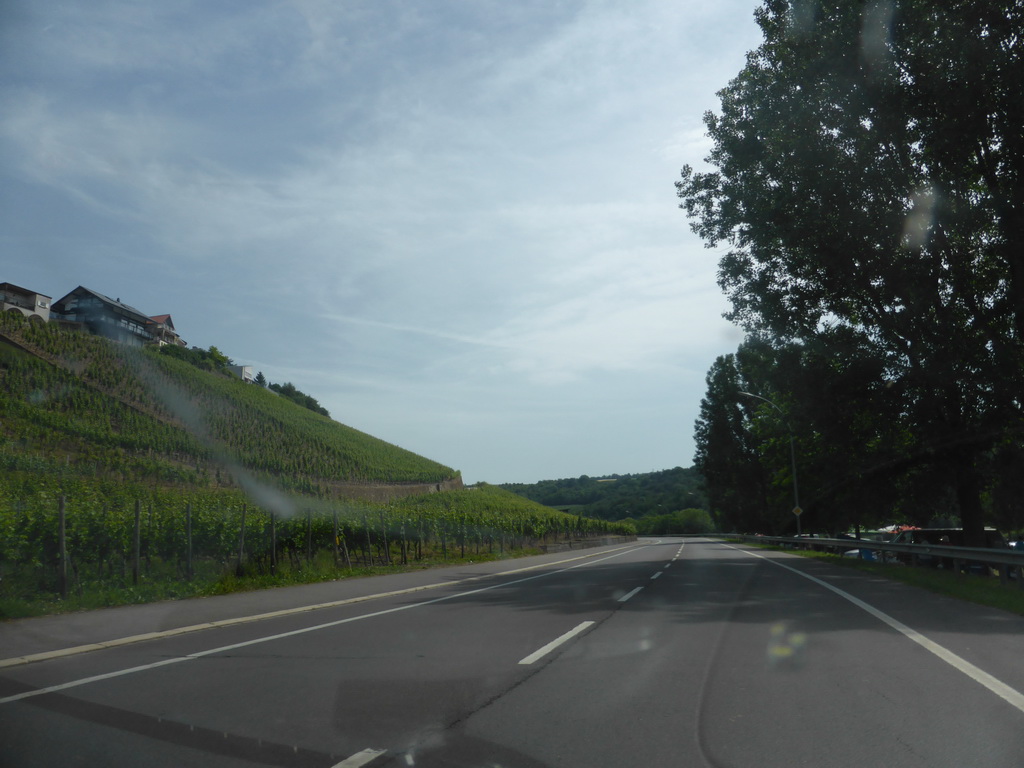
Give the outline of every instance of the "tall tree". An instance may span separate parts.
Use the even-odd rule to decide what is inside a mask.
[[[718,356],[707,376],[707,393],[701,402],[700,414],[695,425],[695,446],[694,466],[704,477],[710,507],[720,530],[748,532],[763,531],[765,525],[769,525],[774,533],[775,526],[767,514],[767,479],[760,463],[754,436],[746,423],[747,417],[743,409],[742,382],[735,355]]]
[[[731,248],[720,264],[720,282],[733,303],[733,320],[780,341],[828,344],[834,330],[872,349],[881,366],[878,375],[901,395],[920,461],[948,468],[968,536],[979,536],[982,525],[980,460],[997,442],[1021,431],[1024,352],[1024,101],[1020,96],[1024,2],[1013,0],[802,1],[768,0],[756,14],[765,39],[736,78],[721,93],[722,114],[704,116],[714,147],[708,160],[717,170],[701,174],[686,166],[677,191],[696,231],[711,245],[725,241]]]

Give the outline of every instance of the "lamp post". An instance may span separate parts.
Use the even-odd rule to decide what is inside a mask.
[[[795,457],[794,436],[791,428],[785,414],[780,407],[767,398],[749,392],[741,391],[738,394],[760,400],[766,403],[776,410],[781,415],[789,433],[792,474],[792,482],[794,498],[794,505],[793,513],[796,517],[797,523],[797,532],[798,538],[801,534],[801,522],[800,518],[802,511],[799,502],[797,475],[797,469]]]

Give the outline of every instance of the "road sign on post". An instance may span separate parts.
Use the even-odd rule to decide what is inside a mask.
[[[803,510],[798,506],[792,510],[792,513],[798,517],[801,515]]]

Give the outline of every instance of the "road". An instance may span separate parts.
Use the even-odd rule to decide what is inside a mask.
[[[921,766],[1022,766],[1024,754],[1024,619],[995,610],[961,603],[829,564],[707,539],[662,539],[572,553],[233,596],[0,624],[0,764],[14,766],[308,766],[312,768],[418,766],[530,768],[544,766]],[[81,647],[141,634],[147,637],[91,651]],[[45,661],[25,657],[54,651]]]

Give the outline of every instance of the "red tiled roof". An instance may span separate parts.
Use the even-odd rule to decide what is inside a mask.
[[[148,319],[157,324],[165,325],[173,329],[174,327],[173,322],[170,314],[165,314],[163,315],[153,316]]]

